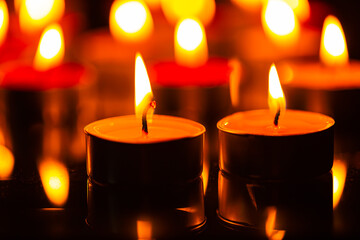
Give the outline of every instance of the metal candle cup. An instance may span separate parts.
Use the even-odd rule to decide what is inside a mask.
[[[220,149],[220,169],[230,174],[259,178],[270,179],[277,179],[297,177],[306,177],[317,176],[330,171],[333,161],[333,132],[334,120],[327,116],[321,114],[309,112],[291,110],[287,110],[280,118],[278,127],[273,126],[274,116],[269,110],[255,110],[236,113],[226,117],[218,122]]]
[[[193,121],[181,118],[161,115],[154,115],[152,122],[148,123],[149,132],[148,136],[142,136],[141,127],[141,120],[137,119],[134,115],[128,115],[100,120],[92,123],[85,127],[87,154],[87,166],[88,176],[97,183],[106,184],[123,184],[129,181],[136,183],[156,183],[165,184],[181,183],[192,180],[201,176],[203,159],[204,155],[203,150],[205,132],[205,128],[200,124]]]

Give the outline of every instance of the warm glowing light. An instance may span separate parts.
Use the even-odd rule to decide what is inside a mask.
[[[19,21],[21,29],[25,32],[29,33],[38,31],[44,28],[44,27],[61,19],[64,13],[65,7],[65,0],[23,0],[16,2],[19,6]],[[17,7],[17,5],[14,6]]]
[[[308,0],[284,0],[293,10],[295,14],[301,22],[302,21],[306,21],[310,16],[310,6]]]
[[[346,177],[347,171],[347,166],[344,161],[338,160],[334,160],[332,171],[333,173],[333,208],[337,208],[336,207],[339,203],[342,195],[345,184]]]
[[[1,0],[0,3],[0,45],[3,43],[6,37],[8,31],[9,21],[9,15],[7,5],[5,1],[3,0]]]
[[[152,239],[152,225],[150,221],[138,220],[137,223],[137,235],[139,240],[148,240]]]
[[[69,176],[67,168],[63,164],[52,159],[44,159],[39,166],[39,171],[42,183],[46,194],[51,203],[57,206],[63,206],[66,202],[68,197],[69,187]]]
[[[177,23],[180,20],[186,18],[195,18],[200,20],[204,25],[208,25],[212,20],[215,14],[216,7],[215,0],[161,0],[161,6],[164,13],[169,22],[173,24]]]
[[[14,158],[12,153],[9,149],[2,145],[0,145],[0,180],[3,180],[8,178],[11,176],[14,166]]]
[[[275,230],[275,226],[276,220],[277,211],[275,207],[268,207],[268,214],[265,225],[266,236],[271,240],[280,240],[284,238],[285,232],[284,230]]]
[[[161,0],[145,0],[145,2],[149,7],[151,9],[156,9],[160,8],[161,2]]]
[[[320,58],[323,63],[329,66],[338,66],[347,64],[348,60],[348,53],[347,46],[344,33],[341,24],[337,18],[331,15],[327,17],[324,22],[321,39],[320,52]]]
[[[61,27],[57,24],[53,24],[46,28],[43,33],[41,37],[40,41],[34,61],[34,67],[38,70],[44,71],[49,69],[58,65],[62,62],[64,55],[65,50],[64,47],[64,42],[63,33]]]
[[[175,29],[174,46],[175,44],[175,58],[177,62],[181,65],[192,67],[196,67],[202,65],[206,62],[208,58],[208,54],[207,43],[205,32],[203,25],[199,21],[192,19],[184,19],[178,23]]]
[[[250,0],[252,1],[246,0],[231,0],[234,4],[245,10],[250,11],[254,11],[259,10],[265,1],[266,0]]]
[[[141,41],[145,39],[152,33],[153,27],[153,22],[151,14],[146,4],[142,1],[117,0],[113,2],[111,7],[109,21],[109,27],[112,34],[117,40],[122,41],[129,41],[134,42]]]
[[[135,108],[136,116],[141,117],[143,112],[144,112],[145,107],[150,103],[153,97],[149,77],[143,60],[141,55],[138,53],[136,54],[135,65]]]
[[[203,186],[204,194],[206,194],[207,187],[208,185],[210,169],[210,163],[208,158],[206,158],[203,162],[203,167],[202,176]]]
[[[280,82],[278,74],[276,68],[274,64],[272,64],[270,68],[269,75],[269,91],[268,102],[270,110],[274,113],[276,113],[280,110],[282,112],[284,112],[286,108],[286,103],[285,98]]]
[[[294,43],[298,39],[299,33],[299,25],[296,17],[293,10],[285,1],[279,0],[269,0],[267,4],[264,5],[262,13],[262,24],[265,34],[273,41],[278,44],[284,45],[290,45]]]

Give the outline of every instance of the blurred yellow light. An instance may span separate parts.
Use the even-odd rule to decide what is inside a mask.
[[[153,97],[149,77],[144,62],[140,53],[136,53],[135,66],[135,108],[136,116],[141,117],[146,107],[151,101]]]
[[[22,0],[22,1],[15,3],[20,5],[19,8],[19,19],[20,27],[24,32],[29,33],[36,32],[42,29],[46,26],[52,23],[59,21],[62,17],[64,13],[65,9],[65,0]]]
[[[177,62],[181,65],[192,67],[203,65],[207,61],[208,57],[207,41],[204,28],[200,22],[196,20],[192,19],[184,19],[178,23],[175,29],[175,38],[174,36],[175,44],[175,58]]]
[[[339,66],[347,64],[349,59],[348,54],[347,46],[344,33],[341,24],[337,18],[331,15],[326,18],[324,22],[321,39],[320,52],[320,61],[329,66]]]
[[[215,0],[161,0],[161,6],[164,13],[169,22],[173,24],[177,23],[180,20],[186,18],[195,18],[200,20],[204,25],[208,25],[212,20],[215,14],[216,7]]]
[[[279,0],[269,0],[267,4],[264,5],[262,13],[262,24],[265,34],[274,42],[278,44],[285,45],[290,45],[294,43],[298,39],[299,33],[299,25],[296,17],[293,10],[285,1]]]
[[[14,166],[14,158],[12,153],[9,149],[2,145],[0,145],[0,180],[3,180],[8,178],[11,176]]]
[[[54,24],[47,27],[44,31],[41,37],[40,41],[34,60],[34,66],[37,70],[44,71],[49,69],[58,65],[62,62],[64,55],[65,50],[64,47],[64,42],[63,33],[61,28],[59,24]]]
[[[110,12],[109,23],[109,27],[112,34],[117,40],[122,41],[130,41],[134,42],[141,41],[147,38],[152,33],[153,27],[153,22],[151,14],[146,4],[142,1],[117,0],[113,2]]]
[[[9,15],[7,5],[5,1],[3,0],[1,0],[0,3],[0,45],[5,41],[8,30],[9,22]]]
[[[42,183],[46,194],[51,203],[57,206],[63,206],[66,202],[68,197],[69,187],[69,176],[67,168],[63,164],[52,159],[44,159],[39,166],[39,171]]]
[[[302,21],[306,21],[310,16],[310,6],[308,0],[283,0],[288,3],[288,4],[293,10],[295,14],[301,22]]]
[[[286,103],[285,98],[280,82],[278,74],[276,68],[274,64],[272,64],[270,68],[269,75],[269,93],[268,102],[270,110],[274,113],[275,113],[280,109],[281,112],[285,111],[286,107]]]

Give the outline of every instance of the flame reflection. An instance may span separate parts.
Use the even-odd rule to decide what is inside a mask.
[[[347,173],[347,166],[345,162],[341,160],[334,160],[332,171],[333,173],[333,208],[336,208],[338,205],[340,201],[343,191],[345,184],[346,177]]]
[[[280,240],[284,238],[285,232],[284,230],[277,230],[275,229],[276,221],[277,209],[274,207],[268,207],[267,212],[267,217],[265,225],[266,236],[271,240]]]
[[[137,235],[139,240],[147,240],[152,239],[152,225],[150,221],[138,220],[137,223]]]
[[[14,162],[14,157],[11,151],[6,147],[2,145],[0,145],[0,180],[8,179],[11,175],[13,170],[15,161]]]

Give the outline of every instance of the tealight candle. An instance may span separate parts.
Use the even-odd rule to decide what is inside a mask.
[[[161,115],[151,115],[156,105],[153,99],[150,82],[145,65],[140,54],[137,53],[135,67],[135,96],[136,114],[103,119],[89,124],[85,128],[87,155],[87,163],[88,185],[91,194],[88,199],[91,204],[88,209],[88,222],[91,227],[100,229],[104,228],[113,233],[118,233],[120,229],[112,229],[110,225],[103,224],[103,217],[112,222],[122,222],[124,214],[129,214],[129,209],[120,205],[121,201],[115,201],[117,204],[99,214],[98,209],[98,203],[110,199],[116,199],[124,192],[120,189],[131,189],[126,191],[130,195],[123,200],[134,202],[135,199],[139,200],[138,193],[145,189],[154,189],[158,191],[157,195],[167,196],[168,188],[183,192],[188,196],[186,184],[201,179],[204,154],[204,147],[205,127],[199,123],[183,118]],[[186,213],[187,217],[174,225],[172,219],[178,217],[177,210],[171,208],[173,202],[160,207],[159,212],[167,212],[169,218],[167,223],[161,216],[153,216],[153,221],[161,225],[168,225],[170,229],[185,229],[190,230],[202,225],[205,220],[203,202],[201,197],[200,201],[196,200],[195,212]],[[134,204],[142,209],[132,213],[137,217],[144,213],[143,204],[139,202]],[[95,194],[104,190],[104,194],[99,195]],[[203,191],[201,187],[200,191],[202,197]],[[118,208],[115,214],[113,208]],[[164,233],[165,229],[159,232]]]
[[[86,106],[91,103],[93,81],[89,69],[80,64],[74,63],[61,63],[63,55],[58,53],[64,53],[64,45],[60,25],[54,24],[44,30],[43,37],[39,45],[37,56],[33,67],[25,61],[20,60],[6,63],[2,65],[2,77],[0,83],[0,99],[1,97],[0,111],[4,117],[1,128],[5,130],[5,144],[13,151],[15,162],[13,174],[15,178],[35,180],[33,176],[37,176],[37,162],[45,155],[50,156],[70,164],[85,163],[85,151],[79,147],[82,143],[81,133],[82,127],[95,117],[95,108]],[[53,44],[50,48],[47,44]]]
[[[270,70],[269,77],[269,100],[270,110],[257,110],[241,112],[228,116],[218,122],[220,149],[220,169],[228,173],[246,176],[274,179],[281,178],[288,178],[298,176],[316,176],[327,172],[331,170],[333,159],[333,132],[334,120],[330,117],[317,113],[292,110],[285,110],[285,101],[278,78],[275,66],[273,65]]]
[[[345,37],[339,20],[335,17],[330,15],[325,19],[324,23],[320,49],[320,61],[303,60],[283,62],[279,66],[279,72],[283,79],[285,90],[290,97],[288,103],[293,108],[314,111],[329,115],[335,119],[337,123],[335,130],[335,146],[336,152],[355,152],[360,150],[357,137],[360,132],[360,128],[356,127],[359,114],[357,105],[360,101],[359,97],[360,87],[360,63],[354,60],[349,61]],[[352,106],[351,111],[346,106]]]

